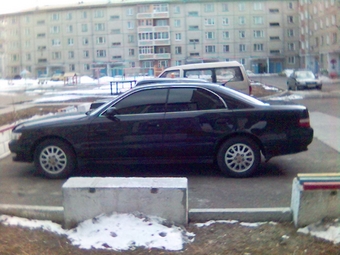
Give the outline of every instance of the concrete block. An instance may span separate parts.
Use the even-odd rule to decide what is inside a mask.
[[[97,177],[93,178],[75,177],[66,181],[62,188],[63,194],[64,218],[66,228],[71,228],[83,221],[94,217],[104,213],[109,214],[114,212],[121,213],[129,213],[140,212],[147,215],[161,217],[179,224],[188,224],[188,186],[186,178],[101,178]]]
[[[283,207],[281,208],[229,208],[231,209],[225,208],[191,209],[189,211],[189,216],[190,222],[203,222],[211,220],[236,220],[246,222],[262,222],[267,221],[284,222],[288,222],[292,221],[292,213],[290,207]]]
[[[296,227],[304,227],[310,224],[315,223],[325,218],[340,218],[340,190],[337,189],[333,190],[303,190],[303,186],[299,182],[297,178],[294,178],[292,187],[292,191],[291,206],[293,214],[293,220]]]

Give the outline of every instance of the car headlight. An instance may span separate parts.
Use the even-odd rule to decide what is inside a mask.
[[[11,140],[19,140],[22,134],[21,132],[12,132],[11,135]]]

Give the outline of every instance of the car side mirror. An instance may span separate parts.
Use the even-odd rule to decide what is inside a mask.
[[[116,119],[116,117],[115,117],[118,113],[117,109],[115,108],[117,107],[111,107],[106,110],[104,115],[108,118],[111,119]]]

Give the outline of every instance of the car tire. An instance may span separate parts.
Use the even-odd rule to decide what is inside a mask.
[[[58,139],[49,139],[40,143],[37,147],[34,154],[34,162],[37,172],[38,173],[43,175],[48,178],[53,179],[67,178],[76,168],[77,162],[76,158],[75,153],[71,147],[66,143]]]
[[[252,140],[248,138],[244,137],[235,137],[230,139],[223,143],[218,152],[217,157],[217,162],[220,169],[223,173],[231,177],[243,178],[252,176],[256,172],[259,165],[261,161],[261,155],[260,150],[257,144]]]

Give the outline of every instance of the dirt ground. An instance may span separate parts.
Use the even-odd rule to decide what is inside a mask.
[[[99,250],[84,250],[72,245],[66,237],[47,232],[40,230],[31,230],[19,227],[9,227],[0,224],[0,255],[6,255],[74,255],[115,255],[119,254],[134,255],[216,255],[289,255],[319,255],[323,254],[328,255],[340,255],[340,245],[335,245],[329,242],[312,237],[308,235],[297,233],[297,229],[291,223],[269,224],[265,224],[255,228],[251,227],[244,227],[237,223],[235,224],[216,223],[206,227],[198,227],[190,223],[186,230],[196,235],[193,241],[184,245],[183,251],[169,251],[157,249],[147,249],[142,247],[127,251]]]
[[[319,255],[323,254],[332,255],[340,255],[340,245],[335,245],[327,241],[315,238],[311,236],[297,233],[297,230],[292,223],[265,224],[255,228],[241,226],[240,224],[226,224],[216,223],[209,226],[199,228],[191,222],[186,228],[187,231],[196,234],[194,241],[189,243],[184,246],[183,250],[175,252],[156,249],[149,250],[141,247],[134,250],[124,251],[96,250],[84,250],[72,245],[69,240],[65,237],[41,230],[31,230],[26,228],[5,226],[0,223],[0,254],[3,255],[71,255],[113,255],[117,254],[140,255],[165,255],[169,254],[194,255],[220,255],[224,254],[237,255],[283,255],[287,254],[302,255]],[[41,115],[57,112],[66,105],[58,106],[34,107],[0,116],[0,126],[12,123],[17,120],[21,119],[25,119],[35,115]]]

